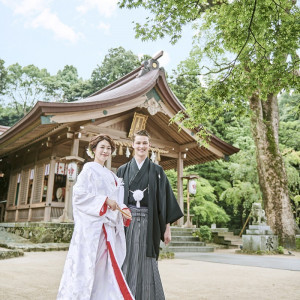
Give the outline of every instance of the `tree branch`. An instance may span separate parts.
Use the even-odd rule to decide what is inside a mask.
[[[248,28],[248,35],[244,44],[240,50],[238,54],[234,60],[231,62],[232,66],[230,71],[225,77],[223,80],[224,81],[229,77],[232,72],[237,60],[241,54],[247,44],[251,34],[251,28],[254,17],[254,16],[256,9],[257,0],[255,0],[254,3],[254,5],[250,21]]]

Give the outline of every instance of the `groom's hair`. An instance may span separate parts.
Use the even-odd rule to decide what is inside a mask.
[[[139,131],[138,131],[133,134],[132,140],[133,142],[135,141],[135,137],[138,136],[145,136],[149,138],[150,141],[150,134],[145,130],[141,130]]]

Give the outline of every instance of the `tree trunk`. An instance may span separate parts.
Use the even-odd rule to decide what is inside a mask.
[[[288,248],[295,248],[296,223],[293,216],[288,190],[287,177],[283,159],[279,149],[278,134],[279,117],[277,96],[273,94],[268,94],[267,101],[263,101],[259,98],[259,94],[253,94],[250,100],[250,108],[252,112],[251,121],[252,125],[253,137],[255,142],[259,181],[261,190],[263,195],[264,208],[267,216],[267,222],[271,228],[279,237],[279,243]]]

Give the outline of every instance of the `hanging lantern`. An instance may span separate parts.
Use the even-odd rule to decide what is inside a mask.
[[[77,164],[74,162],[72,162],[68,164],[68,168],[67,173],[69,182],[70,181],[75,181],[77,177]]]
[[[126,156],[128,159],[130,155],[130,151],[128,147],[126,147]]]
[[[189,193],[192,194],[196,194],[196,180],[189,180]]]
[[[119,150],[119,155],[123,155],[123,149],[122,145],[120,145]]]

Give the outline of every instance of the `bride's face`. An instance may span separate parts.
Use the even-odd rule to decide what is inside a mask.
[[[109,142],[105,140],[101,140],[97,145],[94,151],[95,155],[95,157],[94,161],[101,164],[103,166],[106,160],[110,157],[112,150],[111,146]]]

